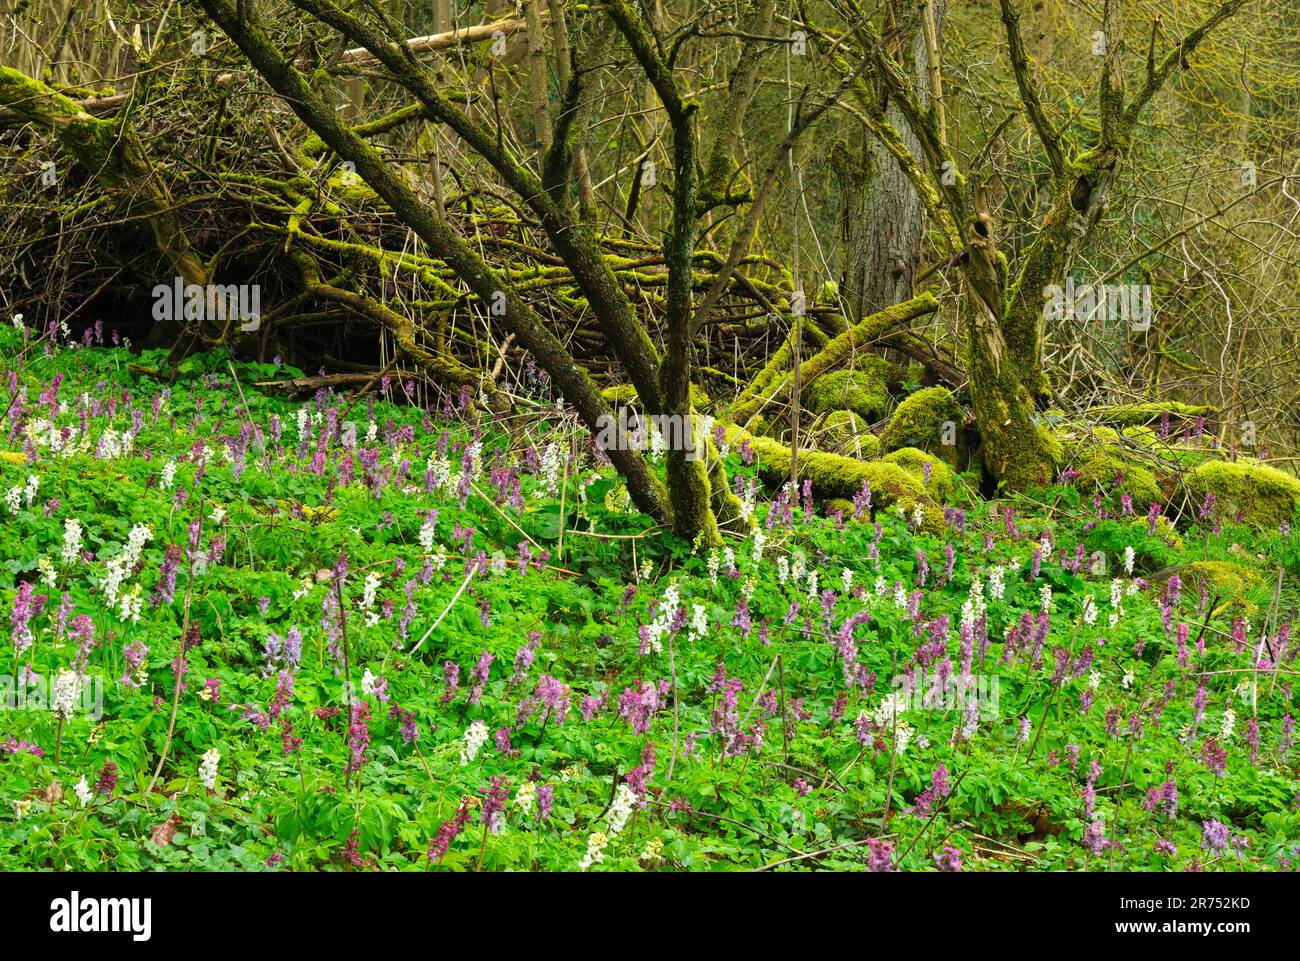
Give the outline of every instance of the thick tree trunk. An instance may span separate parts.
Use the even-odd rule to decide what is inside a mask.
[[[918,258],[924,237],[926,215],[911,180],[887,147],[878,138],[863,129],[856,145],[835,151],[834,162],[841,193],[840,214],[844,262],[840,293],[848,315],[855,321],[911,297]],[[899,26],[906,31],[906,62],[922,108],[927,110],[931,102],[925,34],[920,17],[914,12]],[[877,95],[886,103],[885,115],[913,156],[922,156],[921,144],[898,105],[882,88]],[[935,32],[941,38],[946,1],[934,0]]]

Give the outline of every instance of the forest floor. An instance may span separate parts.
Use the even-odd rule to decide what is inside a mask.
[[[6,415],[0,435],[0,598],[13,650],[0,728],[0,869],[681,870],[1274,870],[1300,863],[1300,802],[1293,723],[1300,532],[1130,513],[1121,487],[1092,491],[1062,483],[1021,498],[984,501],[959,482],[937,535],[860,494],[848,516],[759,487],[748,451],[728,453],[728,465],[758,530],[718,552],[694,550],[630,508],[615,475],[569,452],[573,429],[550,402],[512,437],[460,403],[436,411],[329,392],[295,403],[253,385],[302,372],[203,355],[189,359],[172,386],[147,373],[164,355],[115,347],[32,344],[7,326],[0,334]],[[401,401],[404,385],[383,382],[383,394]]]

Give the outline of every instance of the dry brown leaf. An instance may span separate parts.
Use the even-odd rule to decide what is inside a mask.
[[[154,829],[150,837],[150,841],[159,846],[165,846],[170,844],[182,822],[178,814],[172,814],[169,818]]]

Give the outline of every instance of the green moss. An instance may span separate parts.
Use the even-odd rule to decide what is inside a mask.
[[[952,465],[956,462],[956,444],[945,444],[944,440],[955,440],[956,425],[962,423],[962,411],[953,394],[942,386],[918,390],[899,404],[889,424],[881,436],[882,447],[887,450],[895,450],[906,447],[914,447],[937,455]],[[944,426],[953,425],[950,433]]]
[[[812,481],[814,494],[820,498],[850,498],[859,492],[865,483],[870,482],[874,505],[884,507],[897,503],[928,502],[927,493],[919,478],[897,465],[877,461],[865,462],[834,454],[806,450],[799,453],[799,468],[801,477]],[[745,439],[759,459],[759,474],[768,485],[778,486],[789,479],[791,454],[788,447],[769,438],[755,436],[733,425],[724,425],[728,446],[733,450]]]
[[[836,371],[822,376],[811,383],[802,395],[803,407],[817,414],[843,409],[852,411],[868,421],[874,421],[882,415],[889,405],[889,396],[887,386],[891,365],[882,358],[869,355],[861,358],[862,362],[857,369]]]
[[[1089,418],[1100,423],[1124,426],[1138,426],[1159,423],[1166,414],[1171,420],[1193,421],[1200,417],[1215,417],[1219,413],[1216,407],[1205,405],[1191,405],[1174,402],[1165,402],[1097,407],[1089,409],[1087,413]]]
[[[1230,517],[1239,515],[1245,523],[1275,529],[1284,521],[1289,521],[1300,506],[1300,480],[1266,465],[1229,462],[1217,460],[1207,462],[1194,469],[1187,475],[1186,486],[1203,500],[1206,493],[1215,494],[1218,509]]]
[[[907,447],[891,452],[882,458],[883,462],[896,464],[915,476],[937,501],[943,501],[950,497],[954,491],[953,473],[949,466],[936,456],[912,447]],[[930,464],[930,479],[928,483],[924,480],[926,463]]]
[[[1122,474],[1121,489],[1132,498],[1135,508],[1144,510],[1160,499],[1160,489],[1154,474],[1140,464],[1104,449],[1095,448],[1074,468],[1082,474],[1078,484],[1085,488],[1099,488],[1105,492],[1116,486],[1116,477]]]
[[[627,406],[639,409],[643,407],[635,387],[631,385],[624,384],[604,388],[601,392],[601,397],[608,403],[618,406]],[[704,390],[693,384],[690,388],[690,395],[692,406],[698,410],[707,409],[711,402],[707,394]]]
[[[818,445],[823,449],[835,453],[842,453],[859,459],[868,460],[873,459],[878,455],[880,447],[879,439],[871,433],[865,421],[856,412],[849,410],[834,410],[827,416],[818,432]]]
[[[1203,583],[1210,592],[1230,600],[1240,599],[1261,580],[1257,571],[1238,563],[1218,560],[1220,561],[1194,561],[1182,574],[1182,581],[1195,592]]]

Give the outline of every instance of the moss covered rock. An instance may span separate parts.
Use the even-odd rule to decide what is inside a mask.
[[[1289,521],[1300,506],[1300,480],[1266,465],[1215,460],[1200,465],[1187,474],[1186,487],[1202,499],[1208,492],[1215,495],[1218,509],[1229,517],[1239,516],[1246,523],[1267,528],[1276,528],[1284,521]]]
[[[1192,562],[1180,575],[1183,583],[1196,592],[1203,583],[1209,593],[1231,600],[1243,598],[1246,593],[1260,582],[1260,575],[1257,571],[1236,562],[1217,560]]]
[[[908,447],[912,447],[935,454],[950,464],[956,464],[956,451],[955,440],[956,426],[962,422],[962,411],[951,391],[941,387],[931,387],[917,391],[899,404],[881,438],[882,448],[890,451]],[[949,430],[945,425],[954,425]]]
[[[892,366],[882,358],[868,355],[860,359],[859,366],[852,370],[841,370],[826,374],[811,382],[801,396],[805,408],[817,414],[843,409],[852,411],[867,421],[874,421],[883,415],[889,404],[888,381]]]
[[[1103,491],[1109,491],[1117,486],[1131,497],[1136,509],[1143,510],[1161,499],[1159,485],[1154,474],[1144,466],[1111,450],[1094,449],[1073,467],[1080,473],[1079,485],[1087,489],[1099,488]]]
[[[908,447],[891,452],[882,458],[883,462],[896,464],[915,476],[938,502],[945,500],[954,492],[953,474],[950,467],[936,456],[916,448]],[[930,467],[930,480],[925,481],[926,464]]]
[[[860,491],[865,483],[870,482],[874,505],[884,508],[896,503],[906,506],[929,502],[929,496],[919,477],[894,464],[879,462],[866,462],[830,453],[803,450],[799,453],[800,476],[812,481],[814,495],[820,499],[851,498]],[[755,436],[733,425],[724,425],[727,445],[733,450],[745,439],[759,459],[759,474],[768,485],[779,486],[789,479],[791,454],[788,447],[770,438]]]
[[[818,445],[824,450],[834,453],[841,453],[858,459],[867,460],[874,459],[879,453],[880,441],[869,429],[867,424],[861,416],[850,410],[837,410],[831,412],[823,422],[818,432]]]

